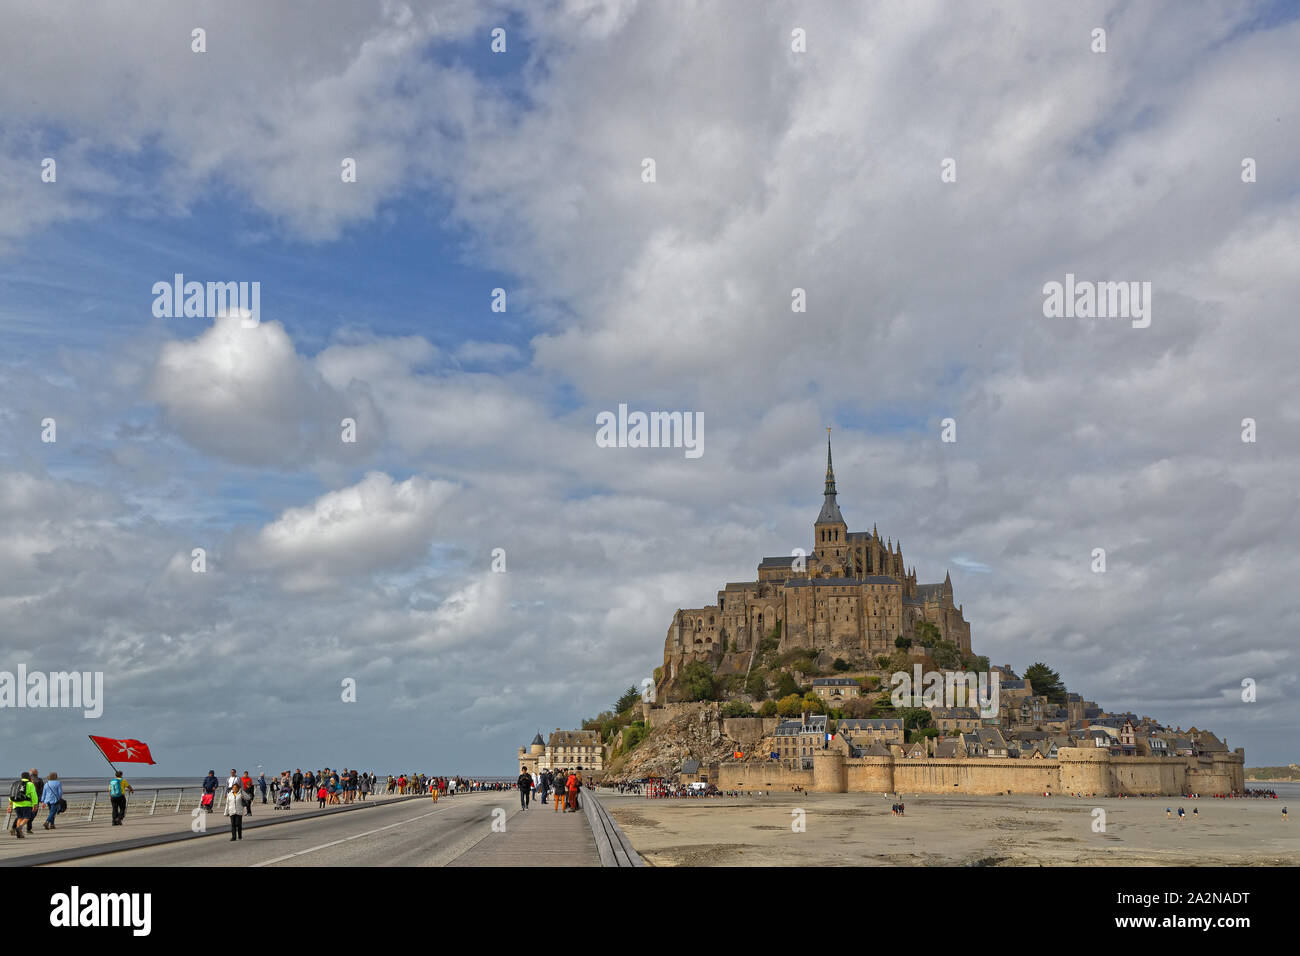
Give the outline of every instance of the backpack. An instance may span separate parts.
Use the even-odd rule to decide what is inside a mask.
[[[9,792],[9,799],[11,804],[27,800],[27,780],[20,779],[13,782]]]
[[[115,778],[109,781],[109,792],[112,797],[118,797],[122,795],[122,785],[120,779]]]

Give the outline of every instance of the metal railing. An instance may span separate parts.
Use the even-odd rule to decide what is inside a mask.
[[[189,811],[199,808],[204,791],[201,786],[174,788],[140,788],[128,795],[128,806],[135,815],[143,812],[142,805],[147,807],[147,816],[153,816],[159,813],[179,814],[183,807]],[[65,791],[63,797],[69,807],[55,818],[83,822],[93,822],[97,813],[102,817],[111,813],[111,800],[108,789]],[[381,781],[367,797],[365,802],[401,795],[395,792],[390,795],[385,792],[385,786]],[[213,813],[223,813],[225,789],[219,786],[214,799]],[[304,790],[304,798],[291,804],[297,806],[316,806],[317,800],[314,795],[309,798]],[[13,809],[7,805],[3,829],[7,831],[13,823]],[[47,810],[37,808],[36,820],[44,821]],[[267,808],[276,805],[268,789]],[[254,802],[260,804],[260,791],[255,791]],[[362,802],[358,794],[353,804]]]

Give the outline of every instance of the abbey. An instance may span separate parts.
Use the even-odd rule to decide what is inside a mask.
[[[671,685],[683,666],[695,660],[706,661],[721,674],[746,672],[762,639],[779,632],[779,652],[807,647],[847,661],[893,653],[898,636],[912,636],[917,622],[928,621],[967,655],[971,653],[970,628],[959,605],[954,604],[950,575],[940,583],[922,584],[904,562],[901,545],[880,538],[877,530],[850,532],[838,506],[828,433],[824,502],[815,521],[812,551],[804,555],[763,558],[757,569],[757,581],[726,584],[713,606],[677,610],[665,641],[663,685]]]

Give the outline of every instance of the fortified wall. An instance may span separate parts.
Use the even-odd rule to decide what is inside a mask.
[[[715,783],[720,789],[779,790],[800,786],[813,792],[946,793],[994,795],[1006,793],[1082,793],[1106,796],[1195,792],[1208,795],[1244,790],[1244,751],[1200,757],[1119,757],[1100,749],[1062,748],[1056,760],[978,758],[964,759],[911,759],[888,756],[852,758],[832,749],[816,753],[811,771],[782,768],[774,760],[726,761],[717,766]]]

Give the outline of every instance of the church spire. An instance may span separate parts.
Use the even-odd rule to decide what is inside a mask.
[[[824,495],[832,496],[836,495],[836,487],[832,464],[830,433],[831,429],[828,425],[827,430],[828,435],[827,444],[827,466]]]
[[[844,521],[836,500],[836,488],[832,464],[830,438],[830,429],[828,426],[827,453],[827,465],[824,495],[824,502],[817,520],[816,525],[834,524],[844,525]],[[846,528],[834,533],[842,536],[846,532]],[[838,539],[843,544],[844,540]]]

